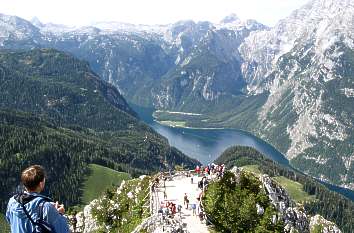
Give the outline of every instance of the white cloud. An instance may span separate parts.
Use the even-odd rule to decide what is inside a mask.
[[[1,7],[0,12],[5,14],[16,15],[28,19],[36,16],[44,22],[48,22],[77,25],[85,25],[91,22],[104,21],[116,21],[140,24],[164,24],[174,22],[179,20],[192,19],[196,21],[206,20],[215,22],[219,21],[224,17],[232,13],[236,13],[241,19],[255,19],[263,23],[270,25],[274,25],[278,20],[287,16],[294,10],[305,4],[309,0],[123,0],[54,0],[0,0]]]

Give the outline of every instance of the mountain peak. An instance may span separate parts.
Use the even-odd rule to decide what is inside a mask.
[[[31,23],[37,27],[43,27],[44,25],[39,19],[38,17],[33,17],[30,21]]]
[[[225,24],[228,23],[237,23],[241,22],[240,18],[234,13],[231,14],[227,16],[222,20],[221,19],[221,23]]]

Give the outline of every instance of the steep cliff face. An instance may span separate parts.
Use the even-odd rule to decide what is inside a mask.
[[[306,172],[330,181],[337,180],[353,189],[353,167],[352,162],[354,149],[351,145],[353,140],[353,112],[350,106],[354,104],[352,93],[353,87],[353,65],[354,45],[353,41],[354,13],[354,5],[352,1],[320,1],[312,1],[302,8],[296,11],[289,17],[281,21],[271,30],[251,34],[241,46],[240,50],[245,60],[242,66],[244,76],[247,81],[247,88],[250,94],[269,93],[269,97],[259,113],[260,135],[275,144],[297,166]],[[338,172],[335,176],[330,174],[333,168]]]
[[[303,50],[303,53],[307,53],[312,50],[317,56],[315,60],[324,65],[330,66],[326,52],[337,42],[341,42],[350,48],[353,48],[353,3],[349,0],[342,1],[334,0],[327,1],[325,0],[312,0],[306,5],[299,9],[294,11],[290,16],[280,21],[275,27],[265,31],[252,33],[241,46],[240,50],[245,61],[243,65],[243,72],[248,83],[249,90],[259,92],[272,89],[264,84],[263,80],[274,68],[274,66],[281,56],[294,50]]]
[[[227,17],[219,24],[213,24],[206,22],[192,23],[194,22],[185,22],[182,26],[181,23],[174,25],[168,29],[165,38],[170,47],[171,51],[175,51],[174,55],[176,66],[171,69],[162,77],[161,84],[154,88],[153,95],[155,107],[163,109],[174,109],[186,111],[191,111],[206,112],[205,109],[212,106],[219,100],[226,98],[233,99],[234,96],[241,95],[246,84],[242,76],[241,69],[242,60],[238,50],[238,48],[251,31],[265,29],[264,25],[251,20],[243,22],[234,15]]]

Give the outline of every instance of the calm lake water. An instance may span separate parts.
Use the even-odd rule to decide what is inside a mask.
[[[269,144],[255,136],[247,132],[239,130],[223,129],[192,129],[172,127],[162,125],[154,121],[152,117],[152,110],[143,109],[139,108],[140,109],[134,109],[139,115],[141,119],[142,119],[159,133],[168,139],[170,144],[180,150],[187,155],[200,161],[201,163],[206,164],[210,163],[216,159],[224,151],[228,148],[235,145],[249,146],[254,148],[268,157],[284,165],[288,166],[290,164],[283,154],[282,154]]]
[[[178,149],[187,155],[200,161],[201,163],[206,164],[210,163],[216,159],[224,151],[231,146],[240,145],[254,148],[269,158],[283,165],[290,167],[289,162],[283,154],[278,151],[272,146],[263,140],[245,131],[229,129],[217,129],[213,130],[197,129],[192,129],[178,128],[162,125],[154,121],[152,115],[153,110],[133,107],[143,121],[147,123],[159,133],[168,139],[170,144]],[[343,188],[323,182],[320,182],[325,185],[331,190],[338,192],[354,201],[354,192],[351,190]]]
[[[226,129],[218,130],[190,129],[168,127],[155,122],[152,122],[148,124],[153,127],[156,131],[167,138],[168,138],[170,144],[191,157],[195,158],[204,164],[210,163],[216,159],[224,151],[228,148],[235,145],[249,146],[254,148],[273,160],[277,161],[282,164],[287,165],[288,161],[284,156],[270,145],[256,137],[246,132],[238,130],[230,130]]]

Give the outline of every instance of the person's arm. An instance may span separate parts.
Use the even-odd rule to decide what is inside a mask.
[[[11,221],[12,215],[10,209],[13,203],[14,199],[12,198],[11,198],[8,203],[6,213],[6,219],[9,224],[11,224],[10,219]]]
[[[70,233],[69,228],[67,220],[63,215],[58,212],[58,211],[52,203],[46,202],[44,206],[44,217],[48,222],[50,224],[54,227],[56,233]]]
[[[6,214],[6,219],[9,224],[10,222],[10,213],[9,208],[10,202],[9,202],[7,207]]]

